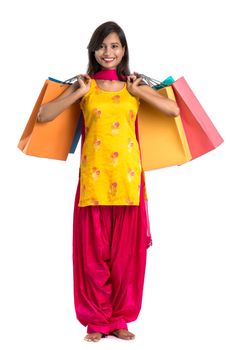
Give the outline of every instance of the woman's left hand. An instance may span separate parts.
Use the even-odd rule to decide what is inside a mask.
[[[130,93],[135,96],[139,96],[140,88],[140,83],[142,79],[141,77],[137,78],[138,77],[134,74],[130,74],[132,75],[127,76],[127,88]]]

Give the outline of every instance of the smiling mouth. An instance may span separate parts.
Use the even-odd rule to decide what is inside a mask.
[[[110,58],[106,59],[108,58],[103,58],[104,61],[108,63],[112,62],[114,59],[115,58]]]

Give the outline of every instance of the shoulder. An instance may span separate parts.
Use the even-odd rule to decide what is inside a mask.
[[[90,87],[88,91],[79,99],[80,107],[83,109],[84,108],[89,97],[91,95],[95,88],[95,80],[91,78],[90,81]]]
[[[94,78],[92,78],[90,79],[91,83],[91,87],[95,86],[96,84],[96,82]]]
[[[95,79],[91,78],[90,81],[90,87],[88,91],[83,97],[84,97],[88,96],[91,92],[95,90],[97,84],[96,83]]]

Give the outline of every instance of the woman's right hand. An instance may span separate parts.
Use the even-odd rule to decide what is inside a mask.
[[[70,85],[63,93],[56,98],[46,103],[42,104],[40,108],[37,116],[37,120],[41,122],[47,122],[53,120],[67,108],[68,108],[74,103],[79,103],[81,98],[90,90],[91,84],[91,78],[86,74],[80,75],[80,77],[75,83]]]
[[[91,84],[91,79],[89,75],[87,74],[80,74],[77,81],[73,84],[74,91],[78,93],[80,97],[82,97],[90,90]]]

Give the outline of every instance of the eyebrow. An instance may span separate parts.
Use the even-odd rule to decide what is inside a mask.
[[[112,42],[114,43],[110,43],[113,44],[120,44],[117,42]],[[104,42],[101,44],[106,44]]]

